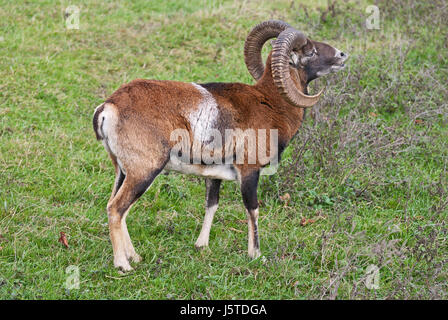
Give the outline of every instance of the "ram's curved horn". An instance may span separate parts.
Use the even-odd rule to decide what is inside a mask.
[[[254,78],[255,80],[259,80],[262,76],[264,72],[264,64],[262,60],[261,50],[265,42],[270,39],[276,37],[283,31],[290,27],[290,25],[282,21],[278,20],[270,20],[263,22],[254,27],[247,37],[245,42],[244,51],[245,62],[249,72]]]
[[[298,107],[310,107],[317,103],[321,94],[323,91],[322,89],[318,94],[310,96],[300,92],[291,78],[289,69],[290,67],[289,62],[292,49],[301,49],[308,41],[305,35],[299,31],[291,27],[283,31],[278,36],[273,46],[271,68],[274,82],[279,91],[288,102]]]

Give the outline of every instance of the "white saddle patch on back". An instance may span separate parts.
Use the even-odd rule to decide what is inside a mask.
[[[193,132],[193,136],[195,140],[204,144],[211,141],[213,136],[212,133],[213,129],[215,129],[216,124],[219,114],[218,106],[212,94],[204,88],[196,83],[191,84],[202,94],[202,99],[197,108],[197,109],[188,114],[188,120],[190,124],[191,128]]]

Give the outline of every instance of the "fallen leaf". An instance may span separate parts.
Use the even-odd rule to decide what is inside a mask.
[[[422,119],[416,119],[415,122],[415,124],[423,124],[424,122],[424,120]]]
[[[244,232],[244,231],[236,229],[232,227],[228,227],[230,228],[228,229],[236,232],[240,232],[240,233]]]
[[[66,236],[64,232],[60,232],[60,237],[58,241],[59,242],[63,244],[66,248],[69,248],[68,242]]]
[[[279,196],[280,200],[283,202],[284,202],[283,208],[284,207],[286,208],[288,205],[289,201],[291,198],[290,194],[289,193],[285,193],[283,196]]]
[[[307,219],[304,217],[302,217],[300,224],[302,226],[307,226],[305,225],[310,224],[316,222],[316,220],[314,219]]]
[[[327,217],[328,216],[324,215],[322,211],[318,211],[316,214],[315,219],[317,220],[324,219],[324,221]]]
[[[369,116],[376,117],[379,115],[373,112],[368,113],[371,115]]]
[[[284,194],[283,196],[279,196],[280,200],[284,202],[288,202],[290,199],[291,198],[289,193]]]
[[[298,257],[297,256],[291,253],[286,252],[282,254],[280,258],[281,260],[285,260],[287,258],[291,259],[289,260],[294,260]]]

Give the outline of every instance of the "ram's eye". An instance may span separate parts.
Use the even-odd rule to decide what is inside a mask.
[[[312,57],[317,54],[317,50],[314,48],[314,49],[306,54],[307,57]]]

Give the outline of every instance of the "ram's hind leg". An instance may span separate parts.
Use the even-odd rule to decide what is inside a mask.
[[[134,248],[127,229],[126,220],[127,215],[129,212],[129,208],[121,219],[122,229],[124,236],[124,245],[126,254],[126,258],[134,262],[140,262],[141,258],[136,252]],[[116,155],[110,154],[111,159],[115,168],[115,172],[116,176],[112,192],[108,203],[110,203],[120,189],[125,179],[125,175],[119,166],[117,160]]]
[[[126,223],[126,217],[129,212],[129,208],[123,216],[122,220],[122,227],[124,235],[125,248],[126,254],[127,259],[136,262],[141,262],[141,257],[136,253],[129,235]],[[125,179],[125,175],[119,166],[116,158],[114,155],[110,154],[113,163],[115,168],[116,176],[113,189],[109,201],[110,203],[121,187]]]
[[[128,210],[124,215],[122,219],[122,228],[124,236],[125,246],[125,250],[126,256],[128,260],[136,263],[140,262],[142,260],[141,256],[137,254],[132,243],[127,227],[126,222],[126,218],[129,212],[129,208]]]
[[[115,169],[115,179],[112,192],[108,202],[112,201],[112,200],[115,196],[122,185],[124,181],[125,176],[123,172],[119,166],[118,163],[116,156],[112,154],[109,154]]]
[[[138,175],[127,172],[126,176],[121,186],[114,197],[109,202],[107,207],[108,215],[110,236],[113,248],[114,256],[114,266],[126,271],[132,270],[128,260],[139,261],[140,257],[136,253],[132,245],[126,225],[126,217],[132,205],[149,187],[153,181],[163,168],[163,165],[158,168],[153,168],[145,170],[145,174]]]

